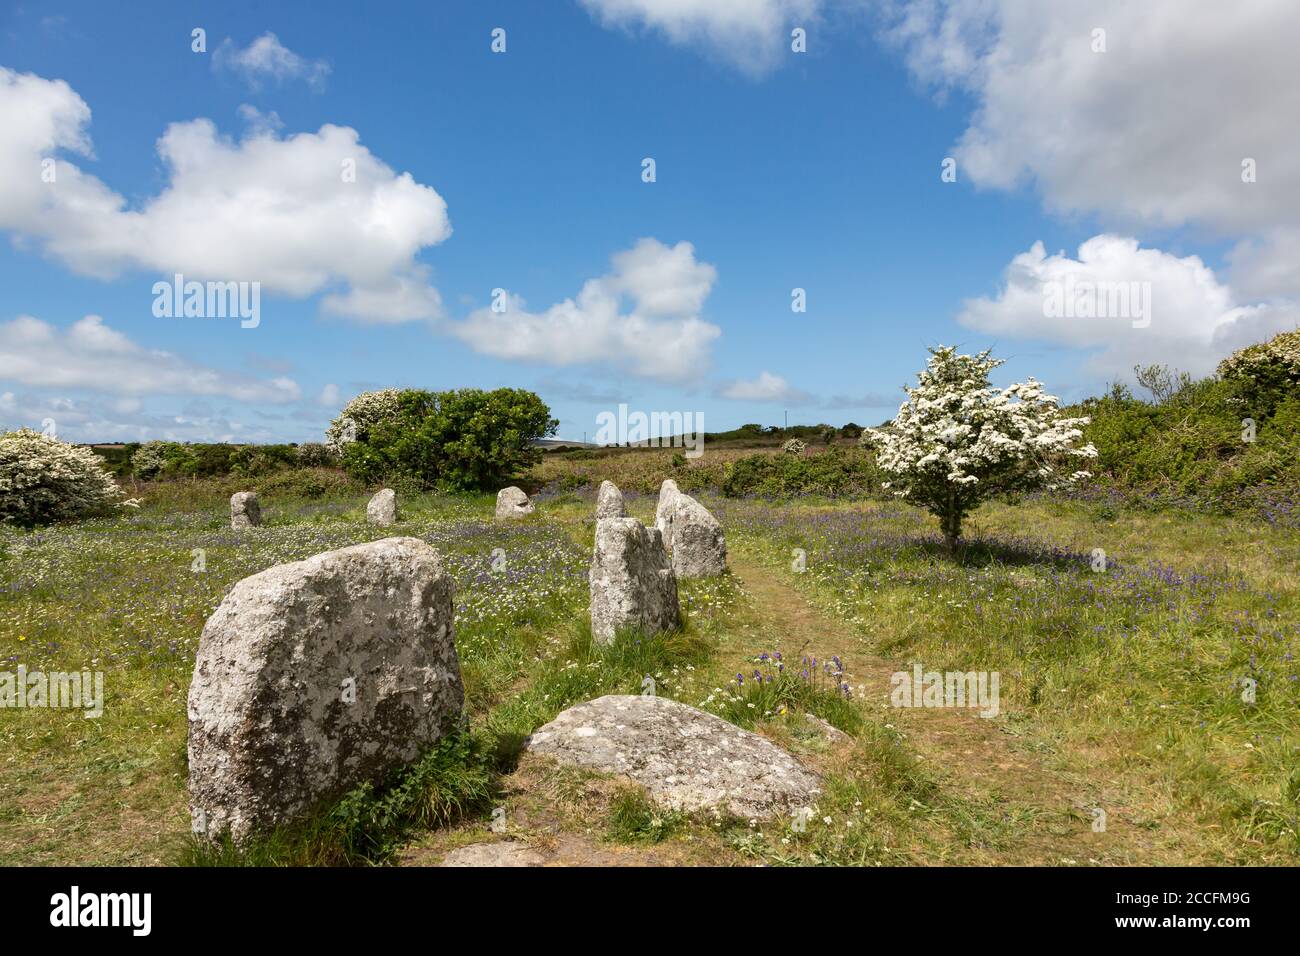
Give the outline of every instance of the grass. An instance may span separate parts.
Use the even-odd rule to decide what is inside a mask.
[[[306,496],[292,481],[262,495],[267,526],[242,536],[228,531],[229,481],[158,484],[138,515],[27,532],[0,531],[0,669],[103,670],[108,701],[99,720],[60,710],[0,711],[0,863],[367,865],[400,862],[413,845],[436,851],[489,836],[492,810],[506,805],[515,834],[567,858],[577,841],[627,862],[878,865],[945,863],[1295,863],[1300,857],[1300,672],[1296,660],[1300,532],[1253,522],[1047,500],[987,505],[973,516],[963,564],[942,556],[933,519],[896,503],[706,501],[724,523],[737,574],[680,585],[687,626],[668,636],[622,635],[610,646],[593,645],[585,618],[593,504],[585,493],[543,496],[537,516],[504,526],[492,521],[493,497],[403,496],[395,530],[364,523],[365,491],[344,486]],[[233,582],[271,565],[394,533],[419,536],[437,547],[456,582],[456,631],[471,727],[388,781],[366,787],[242,851],[192,841],[185,798],[185,699],[201,626]],[[677,815],[651,805],[640,790],[537,769],[520,752],[525,737],[569,705],[608,693],[641,693],[649,676],[657,692],[770,736],[822,775],[825,784],[809,819],[737,820],[714,814]],[[882,681],[916,661],[929,669],[1001,672],[1001,714],[994,722],[952,712],[900,711],[883,704]],[[634,451],[625,467],[663,476],[671,451]],[[1090,832],[1089,807],[1106,807],[1111,825],[1103,836]],[[654,497],[629,495],[631,512],[652,521]],[[836,743],[809,713],[848,734]],[[1105,573],[1090,570],[1096,548],[1108,554]],[[796,547],[807,554],[806,572],[791,567]],[[1254,681],[1254,703],[1243,700],[1244,678]]]

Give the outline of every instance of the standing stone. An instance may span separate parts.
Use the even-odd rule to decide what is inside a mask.
[[[671,522],[672,533],[671,550],[672,567],[679,578],[709,577],[722,574],[726,568],[726,544],[720,523],[707,509],[691,496],[679,493],[674,498]]]
[[[672,523],[675,501],[680,492],[675,481],[671,479],[665,479],[662,483],[656,511],[655,527],[661,532],[666,547],[672,549]]]
[[[623,497],[620,491],[612,481],[604,480],[600,486],[597,498],[596,517],[597,521],[607,518],[619,518],[626,517],[626,511]]]
[[[598,644],[612,643],[617,629],[636,626],[648,634],[676,628],[681,623],[676,581],[658,529],[648,529],[633,517],[603,519],[597,522],[594,551],[589,575],[591,624],[593,637]]]
[[[533,513],[534,505],[520,488],[513,486],[501,490],[498,495],[495,515],[497,519],[515,519]]]
[[[238,582],[208,620],[201,637],[188,702],[189,794],[194,831],[212,837],[228,834],[238,842],[255,832],[294,820],[366,781],[377,781],[396,768],[413,761],[455,726],[463,706],[463,689],[453,635],[453,584],[432,547],[417,538],[395,537],[320,554],[300,562],[276,566]]]
[[[385,488],[374,495],[367,506],[367,519],[369,523],[388,527],[396,522],[396,498],[394,490]]]
[[[259,500],[255,492],[239,492],[232,495],[230,502],[232,529],[239,530],[260,526],[262,522]]]

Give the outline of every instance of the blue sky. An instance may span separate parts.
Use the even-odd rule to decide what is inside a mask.
[[[877,422],[890,416],[932,344],[990,347],[1007,360],[1000,382],[1035,376],[1068,401],[1093,393],[1140,361],[1166,361],[1203,374],[1231,349],[1297,323],[1297,97],[1269,48],[1299,34],[1294,4],[1249,1],[1226,37],[1214,4],[1060,4],[1031,23],[1017,3],[834,3],[827,0],[557,0],[547,3],[478,1],[427,3],[17,3],[0,12],[0,120],[10,132],[0,166],[0,427],[38,427],[49,416],[71,440],[316,440],[351,395],[382,386],[534,388],[551,406],[565,438],[594,433],[597,414],[618,407],[702,412],[709,431],[750,423]],[[192,280],[261,282],[260,322],[153,315],[153,284],[179,271]],[[1067,279],[1150,284],[1151,322],[1043,315],[1044,290]],[[358,183],[335,174],[348,157],[362,164]],[[791,51],[791,28],[807,30],[807,53]],[[941,181],[943,158],[956,157],[957,182]],[[508,310],[492,313],[493,289],[508,290]],[[806,289],[807,312],[791,311],[792,289]],[[1243,182],[1241,161],[1257,161],[1258,180]],[[505,29],[506,52],[491,51],[493,29]],[[56,181],[40,180],[44,158],[55,159]],[[656,182],[642,182],[644,158],[654,158]],[[197,27],[206,30],[206,52],[191,50]]]

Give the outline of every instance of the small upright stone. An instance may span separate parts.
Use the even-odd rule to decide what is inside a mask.
[[[671,524],[672,531],[671,552],[672,567],[679,578],[707,577],[721,575],[726,569],[726,544],[720,523],[703,505],[689,495],[678,493],[675,498]]]
[[[534,512],[534,506],[524,491],[517,487],[511,486],[501,490],[498,494],[495,515],[497,519],[510,519],[521,518]]]
[[[647,528],[633,517],[601,519],[597,522],[593,557],[589,575],[591,626],[594,640],[601,644],[611,643],[620,628],[637,627],[647,634],[674,629],[681,623],[676,580],[658,530]]]
[[[433,548],[417,538],[394,537],[320,554],[303,561],[276,566],[237,582],[208,620],[202,632],[188,698],[188,753],[190,808],[194,832],[212,839],[228,834],[238,843],[253,833],[294,821],[365,781],[375,782],[415,759],[456,727],[463,705],[463,689],[453,633],[453,583]]]
[[[382,526],[388,526],[396,523],[396,499],[395,492],[391,489],[385,488],[374,495],[367,506],[367,519],[369,523]]]
[[[239,530],[260,526],[262,522],[259,500],[255,492],[238,492],[231,497],[230,504],[232,529]]]
[[[597,521],[608,518],[619,518],[626,517],[626,511],[622,493],[612,481],[604,480],[600,486],[597,498],[596,517]]]
[[[671,550],[673,541],[672,523],[675,506],[675,501],[680,492],[675,481],[671,479],[665,479],[662,484],[656,511],[655,527],[661,532],[665,546]]]

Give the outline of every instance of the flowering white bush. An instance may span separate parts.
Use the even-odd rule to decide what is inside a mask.
[[[368,428],[382,421],[396,418],[399,408],[401,390],[390,388],[381,390],[361,393],[351,400],[333,421],[326,432],[326,443],[335,454],[340,454],[344,446],[366,432]]]
[[[1033,379],[1001,389],[991,386],[988,374],[1004,362],[991,357],[987,350],[974,356],[957,354],[953,347],[932,348],[927,369],[919,373],[917,386],[905,389],[909,397],[890,426],[865,431],[859,441],[876,449],[878,466],[891,479],[884,484],[892,493],[921,505],[940,518],[945,543],[951,552],[960,538],[962,519],[983,500],[1002,491],[1052,488],[1090,477],[1090,472],[1073,468],[1077,460],[1097,457],[1093,445],[1077,446],[1087,419],[1062,417],[1057,398],[1044,394],[1042,385]]]
[[[337,453],[332,445],[313,442],[308,442],[298,446],[296,450],[296,459],[298,464],[307,467],[327,467],[337,463]]]
[[[806,443],[797,438],[791,438],[782,444],[782,452],[793,455],[802,455],[806,449]]]
[[[119,503],[122,493],[93,450],[69,444],[28,429],[21,429],[0,436],[0,520],[26,526],[102,512]],[[134,505],[134,501],[120,504]]]
[[[141,445],[134,453],[131,458],[131,465],[133,473],[138,477],[144,479],[149,479],[158,475],[167,463],[162,453],[167,443],[159,440],[154,440]]]

